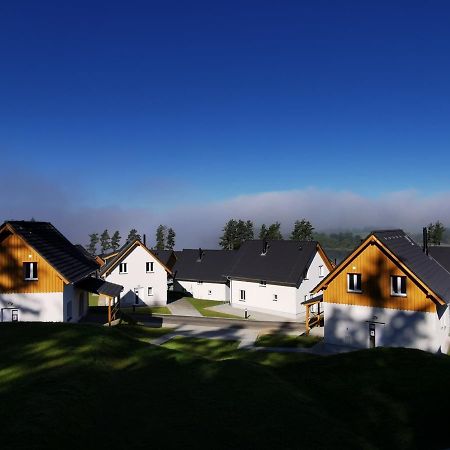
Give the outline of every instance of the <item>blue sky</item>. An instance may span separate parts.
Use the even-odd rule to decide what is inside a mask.
[[[0,150],[3,165],[11,173],[27,173],[22,184],[49,183],[78,205],[91,208],[112,207],[150,208],[159,214],[187,204],[198,205],[231,200],[239,196],[271,192],[313,189],[337,192],[347,191],[372,199],[394,192],[415,190],[425,196],[448,192],[448,172],[450,165],[450,3],[446,1],[336,1],[118,2],[27,2],[5,0],[0,7]]]

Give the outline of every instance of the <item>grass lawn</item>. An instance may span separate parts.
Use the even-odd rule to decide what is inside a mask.
[[[172,332],[174,329],[166,327],[159,328],[155,328],[139,325],[120,325],[115,328],[125,336],[144,342],[148,343],[152,340],[159,337]]]
[[[90,325],[37,323],[2,323],[0,327],[0,418],[2,425],[2,449],[107,449],[176,448],[217,449],[243,448],[272,449],[327,448],[362,449],[391,448],[409,449],[450,447],[450,440],[445,424],[449,416],[450,392],[445,381],[450,377],[450,357],[413,350],[380,348],[324,357],[308,355],[287,355],[237,350],[234,342],[177,339],[165,347],[151,346],[147,341],[151,329],[130,326],[106,327]],[[199,429],[201,422],[209,425]]]
[[[239,341],[200,338],[180,337],[175,337],[163,345],[166,348],[181,351],[215,360],[221,360],[227,358],[233,357],[236,353]]]
[[[149,307],[136,307],[134,312],[132,307],[125,307],[121,308],[121,312],[122,311],[126,314],[147,315],[158,314],[171,314],[171,312],[168,307],[164,306],[153,306]]]
[[[263,347],[279,347],[302,348],[308,348],[313,346],[322,340],[322,338],[315,336],[306,336],[304,335],[300,336],[296,336],[284,334],[266,334],[258,336],[255,345]]]
[[[228,302],[220,301],[208,300],[192,298],[186,298],[203,316],[207,317],[230,318],[241,318],[237,316],[207,309],[207,308],[227,303]]]
[[[90,307],[97,307],[98,305],[98,303],[99,295],[91,293],[89,293],[88,302]]]

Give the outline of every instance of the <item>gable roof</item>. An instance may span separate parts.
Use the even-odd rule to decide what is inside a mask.
[[[97,263],[86,255],[66,238],[49,222],[25,221],[6,221],[0,228],[1,232],[7,230],[18,235],[56,270],[67,283],[73,283],[95,272],[99,267]]]
[[[174,251],[172,250],[160,250],[152,249],[152,253],[166,266],[172,270],[175,263],[177,258]]]
[[[232,263],[236,257],[237,251],[229,250],[202,250],[202,259],[199,258],[200,249],[183,249],[183,252],[177,252],[177,260],[174,267],[175,278],[178,280],[191,281],[199,281],[219,283],[227,283],[226,274],[229,270]]]
[[[144,249],[160,263],[169,274],[173,273],[159,258],[138,239],[135,239],[131,241],[124,244],[118,251],[116,256],[111,258],[107,259],[105,264],[101,267],[100,272],[101,275],[105,275],[112,271],[122,260],[138,246],[140,246]]]
[[[265,255],[262,254],[264,240],[248,240],[243,243],[239,250],[235,260],[227,275],[231,278],[256,281],[257,280],[263,280],[269,283],[283,284],[289,286],[299,286],[303,279],[310,264],[315,256],[316,252],[320,251],[322,257],[331,271],[332,265],[319,245],[317,241],[271,240],[267,241],[268,249]]]
[[[403,269],[420,283],[424,285],[436,296],[436,300],[440,300],[445,303],[450,303],[450,273],[432,257],[424,253],[421,247],[409,236],[402,230],[397,229],[395,230],[388,230],[374,231],[332,272],[317,286],[314,288],[313,292],[317,292],[329,283],[340,272],[345,268],[354,257],[372,241],[382,246],[387,250],[391,257],[399,262]]]
[[[450,246],[429,246],[429,255],[434,259],[445,269],[449,272],[450,272]]]

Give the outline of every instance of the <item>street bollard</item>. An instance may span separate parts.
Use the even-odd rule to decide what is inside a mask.
[[[246,307],[245,310],[245,319],[248,319],[248,312]]]

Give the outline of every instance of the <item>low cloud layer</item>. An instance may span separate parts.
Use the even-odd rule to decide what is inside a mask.
[[[163,223],[173,227],[177,234],[177,248],[190,247],[216,247],[224,223],[230,218],[252,219],[257,227],[262,223],[281,222],[283,232],[287,235],[296,219],[307,218],[311,220],[316,229],[322,231],[331,231],[349,229],[354,230],[397,227],[418,233],[422,227],[431,221],[439,220],[450,225],[450,194],[445,193],[427,196],[415,191],[394,192],[375,198],[368,197],[350,192],[333,192],[313,188],[302,190],[263,193],[252,195],[244,195],[224,201],[199,204],[189,198],[184,205],[175,206],[167,212],[153,211],[151,207],[141,208],[129,208],[125,204],[102,207],[89,206],[88,200],[63,187],[29,175],[13,175],[3,177],[0,181],[1,196],[0,201],[0,219],[31,219],[51,221],[74,242],[87,243],[89,233],[107,228],[111,231],[119,229],[124,237],[131,228],[137,228],[140,233],[146,233],[148,242],[153,243],[156,226]]]

